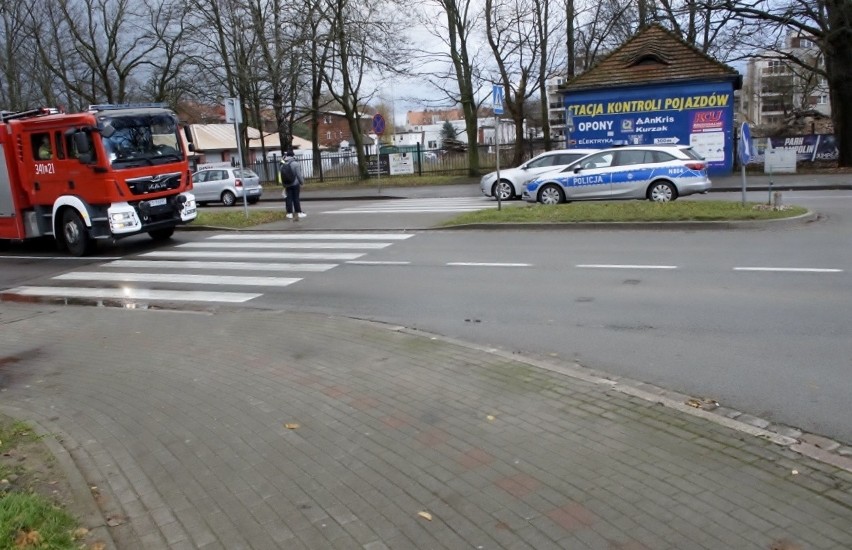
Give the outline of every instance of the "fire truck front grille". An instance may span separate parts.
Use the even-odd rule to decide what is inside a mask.
[[[133,195],[141,195],[175,189],[179,188],[181,181],[181,172],[163,174],[155,176],[149,176],[127,180],[127,184],[130,190]]]

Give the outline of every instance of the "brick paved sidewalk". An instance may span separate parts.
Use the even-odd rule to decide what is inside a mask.
[[[620,392],[589,377],[572,376],[452,342],[362,322],[315,315],[260,311],[221,311],[215,314],[0,303],[0,405],[16,408],[60,437],[89,485],[97,488],[98,502],[118,549],[406,549],[411,548],[552,549],[852,549],[852,473],[801,456],[772,442]]]

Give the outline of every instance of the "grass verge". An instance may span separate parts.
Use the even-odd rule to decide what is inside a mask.
[[[556,205],[527,204],[519,205],[514,203],[501,209],[488,209],[465,213],[443,223],[442,226],[488,223],[567,223],[590,222],[653,222],[770,220],[797,216],[808,212],[804,207],[793,206],[771,209],[764,204],[701,200],[703,201],[677,201],[666,203],[642,201],[580,202]]]
[[[96,542],[89,543],[85,540],[90,532],[84,528],[80,528],[78,522],[67,509],[73,502],[73,496],[66,480],[55,464],[55,459],[44,443],[28,425],[0,415],[0,550],[42,549],[61,550],[95,549],[103,547],[102,543]]]
[[[532,204],[507,203],[499,210],[492,208],[462,214],[444,222],[442,226],[473,224],[528,223],[629,222],[719,221],[771,220],[797,216],[806,213],[807,209],[797,206],[785,206],[779,209],[773,209],[764,204],[703,200],[699,201],[677,201],[666,203],[655,203],[648,201],[579,202],[551,206]],[[283,209],[267,210],[251,209],[246,217],[244,210],[200,212],[193,225],[235,229],[244,229],[285,220]]]
[[[249,210],[247,218],[243,209],[224,212],[222,211],[200,211],[192,225],[198,225],[215,227],[239,229],[285,220],[285,213],[283,209],[267,210],[253,209]]]

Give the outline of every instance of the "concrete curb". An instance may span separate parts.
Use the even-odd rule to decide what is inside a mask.
[[[668,390],[653,385],[594,371],[577,363],[557,364],[547,360],[529,357],[491,347],[486,347],[408,327],[386,324],[376,321],[357,319],[355,320],[393,331],[436,340],[501,357],[505,359],[567,376],[590,383],[610,388],[615,391],[670,408],[689,415],[699,417],[714,423],[754,437],[758,437],[787,448],[801,455],[843,470],[852,474],[852,447],[846,447],[841,443],[819,435],[806,433],[796,428],[772,423],[766,420],[722,406],[715,402],[693,397]]]
[[[436,227],[431,229],[450,229],[454,230],[473,229],[496,229],[507,228],[527,230],[565,229],[588,230],[647,230],[670,229],[697,230],[750,229],[774,226],[796,225],[812,222],[818,219],[818,215],[810,210],[802,215],[786,218],[767,220],[708,221],[641,222],[564,222],[542,223],[486,223]]]
[[[428,227],[417,230],[481,230],[485,229],[542,230],[564,229],[579,230],[648,230],[671,229],[694,230],[719,230],[752,229],[770,226],[777,227],[809,223],[818,220],[818,214],[810,210],[802,215],[786,218],[766,220],[716,221],[639,222],[564,222],[542,223],[485,223]],[[182,231],[223,231],[246,232],[267,232],[280,231],[280,228],[273,227],[263,228],[256,227],[240,228],[231,228],[190,224],[176,227]],[[309,231],[335,232],[344,230],[332,230],[314,229]],[[286,222],[273,222],[265,225],[272,225]],[[358,231],[345,230],[349,233]]]

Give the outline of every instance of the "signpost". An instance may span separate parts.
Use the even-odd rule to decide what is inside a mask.
[[[741,127],[741,132],[739,145],[738,149],[740,158],[742,174],[742,204],[745,205],[746,199],[746,165],[752,158],[750,130],[748,124],[744,122]]]
[[[503,113],[504,91],[502,85],[494,84],[492,90],[492,109],[495,116],[495,132],[496,154],[496,175],[495,194],[498,204],[498,210],[501,210],[502,206],[500,192],[500,117]]]
[[[242,178],[243,163],[239,125],[242,122],[240,96],[233,98],[226,98],[224,102],[226,122],[234,124],[236,142],[237,142],[238,153],[240,174]],[[249,217],[247,207],[247,194],[244,187],[243,194],[244,212],[247,219]]]
[[[375,134],[380,138],[385,130],[385,119],[381,113],[376,113],[372,119],[372,128]],[[380,180],[381,168],[381,152],[380,139],[377,139],[376,148],[377,165],[378,169],[377,171],[378,193],[381,193],[381,184]]]

